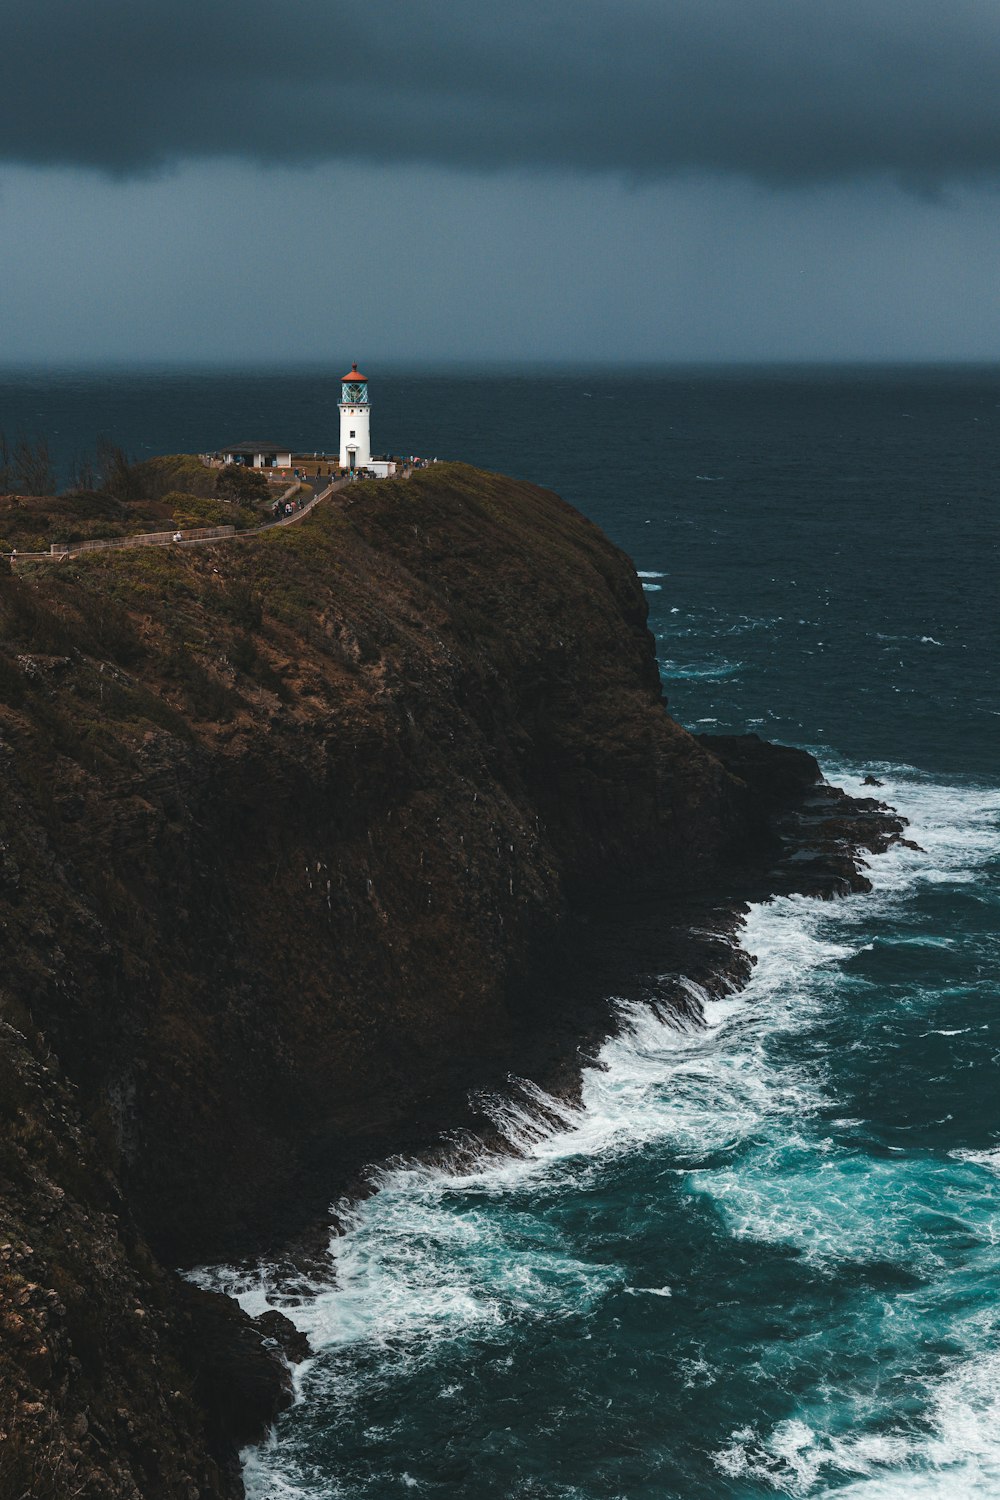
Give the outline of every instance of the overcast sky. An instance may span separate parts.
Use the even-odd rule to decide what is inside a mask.
[[[27,0],[0,0],[0,360],[466,359],[995,358],[1000,350],[1000,4],[992,0],[504,0]]]

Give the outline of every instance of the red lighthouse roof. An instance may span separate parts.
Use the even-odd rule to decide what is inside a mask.
[[[367,381],[367,376],[359,372],[356,363],[354,363],[349,373],[341,377],[343,382],[348,383],[358,383]]]

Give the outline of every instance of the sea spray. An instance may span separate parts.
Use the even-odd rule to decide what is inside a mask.
[[[418,1492],[545,1495],[817,1496],[850,1482],[859,1498],[900,1497],[934,1474],[943,1494],[993,1494],[1000,1452],[989,1392],[995,1324],[986,1288],[1000,1277],[995,1231],[1000,1190],[989,1145],[933,1145],[937,1101],[915,1121],[879,1116],[883,1079],[863,1067],[895,1025],[926,1034],[923,1046],[971,1046],[988,1036],[966,993],[950,997],[933,967],[900,998],[877,969],[896,943],[941,964],[938,901],[983,885],[984,868],[1000,849],[996,790],[943,784],[883,765],[884,795],[910,817],[914,842],[872,862],[873,895],[825,904],[792,896],[750,909],[744,941],[759,960],[745,989],[716,1000],[699,993],[704,1023],[622,1003],[619,1029],[584,1075],[578,1108],[523,1083],[489,1108],[512,1153],[486,1152],[468,1171],[404,1162],[379,1171],[373,1197],[341,1209],[345,1232],[333,1241],[334,1281],[286,1310],[309,1335],[318,1354],[299,1377],[300,1405],[280,1421],[276,1440],[248,1458],[251,1497],[402,1494],[404,1472]],[[276,1299],[266,1275],[216,1274],[254,1312]],[[531,1465],[542,1474],[535,1490],[521,1483]],[[687,1425],[662,1424],[666,1402]],[[518,1434],[495,1447],[496,1431]]]

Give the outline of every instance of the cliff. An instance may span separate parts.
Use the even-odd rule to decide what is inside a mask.
[[[226,1305],[185,1293],[167,1266],[230,1255],[307,1215],[373,1156],[430,1140],[441,1122],[459,1118],[465,1091],[519,1065],[528,1041],[553,1056],[574,1023],[574,987],[552,976],[577,973],[587,936],[623,898],[682,910],[698,891],[737,897],[764,882],[803,818],[827,828],[826,851],[794,877],[824,891],[862,886],[849,846],[899,835],[873,805],[829,808],[811,759],[751,742],[697,742],[665,714],[642,591],[629,561],[569,505],[532,486],[447,464],[399,481],[356,485],[293,529],[223,546],[95,555],[0,576],[0,835],[2,1188],[0,1426],[12,1434],[0,1459],[0,1496],[67,1494],[159,1497],[237,1494],[232,1443],[250,1438],[282,1395],[258,1336]]]

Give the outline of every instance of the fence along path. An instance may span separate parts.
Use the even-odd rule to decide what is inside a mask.
[[[53,543],[47,552],[15,552],[8,555],[13,566],[23,561],[59,561],[79,554],[101,550],[156,546],[191,546],[217,543],[239,538],[257,536],[272,529],[298,523],[319,503],[351,482],[349,476],[331,482],[323,491],[317,490],[302,507],[256,527],[237,532],[233,525],[136,534],[132,536],[98,539],[75,543]],[[279,497],[278,504],[283,505],[303,486],[295,482]]]

